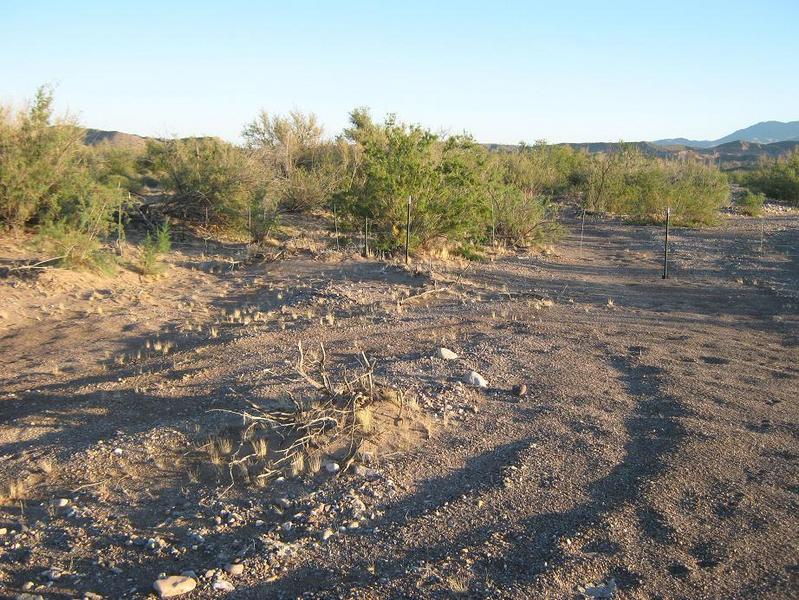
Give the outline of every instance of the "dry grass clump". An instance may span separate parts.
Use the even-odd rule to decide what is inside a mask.
[[[41,475],[28,475],[24,477],[16,477],[0,484],[0,505],[7,505],[16,502],[29,499],[32,495],[34,489],[42,482],[43,478]]]
[[[469,593],[470,589],[470,581],[465,577],[457,575],[453,575],[446,578],[446,584],[448,591],[455,595],[465,595]]]
[[[294,477],[318,473],[327,459],[337,461],[343,474],[363,454],[376,455],[383,446],[406,442],[416,434],[409,425],[416,417],[417,403],[406,401],[404,393],[376,382],[374,374],[375,362],[362,353],[358,356],[359,366],[353,371],[342,370],[334,375],[328,372],[325,348],[321,344],[318,354],[310,360],[299,345],[299,355],[295,370],[313,391],[301,401],[290,397],[293,408],[271,409],[249,402],[249,408],[243,411],[223,410],[241,416],[243,424],[238,433],[239,443],[234,442],[236,436],[229,433],[212,437],[201,447],[203,460],[214,465],[217,471],[226,472],[231,486],[237,481],[250,481],[259,486],[279,476]]]

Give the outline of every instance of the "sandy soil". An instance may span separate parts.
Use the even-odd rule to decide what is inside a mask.
[[[129,273],[113,279],[54,271],[29,279],[0,279],[0,477],[4,499],[0,512],[0,596],[144,598],[158,577],[193,570],[198,586],[183,598],[450,598],[782,598],[799,596],[799,411],[799,213],[789,212],[758,219],[729,216],[717,230],[674,232],[670,280],[661,279],[662,230],[589,217],[582,241],[577,219],[553,256],[519,255],[469,265],[422,264],[413,269],[329,253],[288,253],[275,261],[241,261],[237,248],[179,248],[165,277],[149,282]],[[210,438],[236,430],[249,403],[283,406],[288,397],[315,393],[294,370],[298,341],[310,349],[323,341],[331,364],[355,370],[360,352],[375,360],[377,380],[407,393],[420,408],[416,423],[388,420],[361,468],[288,476],[262,487],[231,478],[229,469],[204,462],[197,450]],[[485,376],[490,387],[480,391],[461,383],[471,369]],[[455,361],[436,357],[442,345],[459,354]],[[244,572],[226,573],[222,568],[238,561]]]

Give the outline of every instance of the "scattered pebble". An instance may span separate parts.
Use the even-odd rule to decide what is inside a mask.
[[[218,591],[231,592],[235,591],[235,586],[228,581],[219,579],[213,583],[213,589]]]
[[[438,357],[447,360],[454,360],[458,358],[458,355],[450,349],[443,347],[439,348],[437,353]]]
[[[481,375],[475,371],[470,371],[464,378],[464,382],[472,386],[482,388],[487,388],[488,384],[485,378]]]
[[[522,397],[526,395],[528,390],[527,386],[524,382],[520,384],[513,385],[512,392],[516,397]]]
[[[230,563],[225,565],[224,569],[227,574],[234,576],[238,576],[243,574],[244,570],[244,565],[240,563]]]
[[[154,582],[153,587],[160,598],[170,598],[185,594],[194,590],[197,584],[196,579],[183,576],[168,576],[170,577],[160,578]]]

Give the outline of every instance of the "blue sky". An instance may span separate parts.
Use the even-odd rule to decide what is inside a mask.
[[[761,120],[799,120],[799,33],[799,0],[657,2],[625,1],[491,2],[487,1],[321,2],[168,1],[150,2],[0,0],[0,97],[4,103],[23,101],[43,82],[55,85],[59,110],[74,112],[86,126],[151,135],[217,135],[236,142],[243,125],[262,109],[282,113],[295,109],[315,112],[332,136],[345,126],[350,109],[367,105],[378,118],[393,111],[401,120],[455,133],[467,130],[483,142],[636,140],[678,136],[712,139]]]

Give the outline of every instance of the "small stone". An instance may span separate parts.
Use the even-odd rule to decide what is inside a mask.
[[[340,466],[335,462],[327,462],[325,465],[325,469],[330,473],[335,473],[339,471],[340,470]]]
[[[522,397],[526,395],[528,390],[527,386],[524,382],[520,384],[513,385],[512,392],[516,397]]]
[[[438,357],[447,360],[455,360],[459,357],[456,353],[449,349],[444,347],[440,347],[437,352]]]
[[[218,591],[231,592],[235,591],[235,586],[228,581],[219,579],[213,583],[213,589]]]
[[[113,454],[117,456],[121,456],[123,454],[123,450],[120,448],[116,448],[113,450]]]
[[[0,527],[0,536],[5,535],[9,532],[8,531],[7,528],[3,527]]]
[[[153,587],[158,594],[160,598],[169,598],[185,594],[194,590],[197,584],[196,580],[192,578],[183,576],[171,576],[159,579],[154,582]]]
[[[44,600],[43,596],[36,594],[22,593],[15,596],[15,600]]]
[[[488,384],[484,377],[475,371],[470,371],[464,378],[464,382],[472,386],[482,388],[487,388]]]
[[[57,508],[63,508],[69,505],[69,499],[63,498],[59,498],[52,501],[52,505]]]
[[[282,529],[287,532],[291,530],[293,526],[293,524],[291,521],[287,521],[282,524]]]
[[[25,591],[29,591],[29,590],[33,589],[35,584],[31,581],[27,581],[22,585],[22,589]]]
[[[99,594],[89,591],[85,592],[84,591],[83,599],[86,600],[103,600],[103,596]]]
[[[227,574],[234,576],[238,576],[243,574],[244,570],[244,565],[240,563],[232,563],[225,565],[224,569]]]
[[[321,539],[322,541],[326,541],[336,533],[332,530],[333,529],[328,528],[323,531],[321,535]]]

